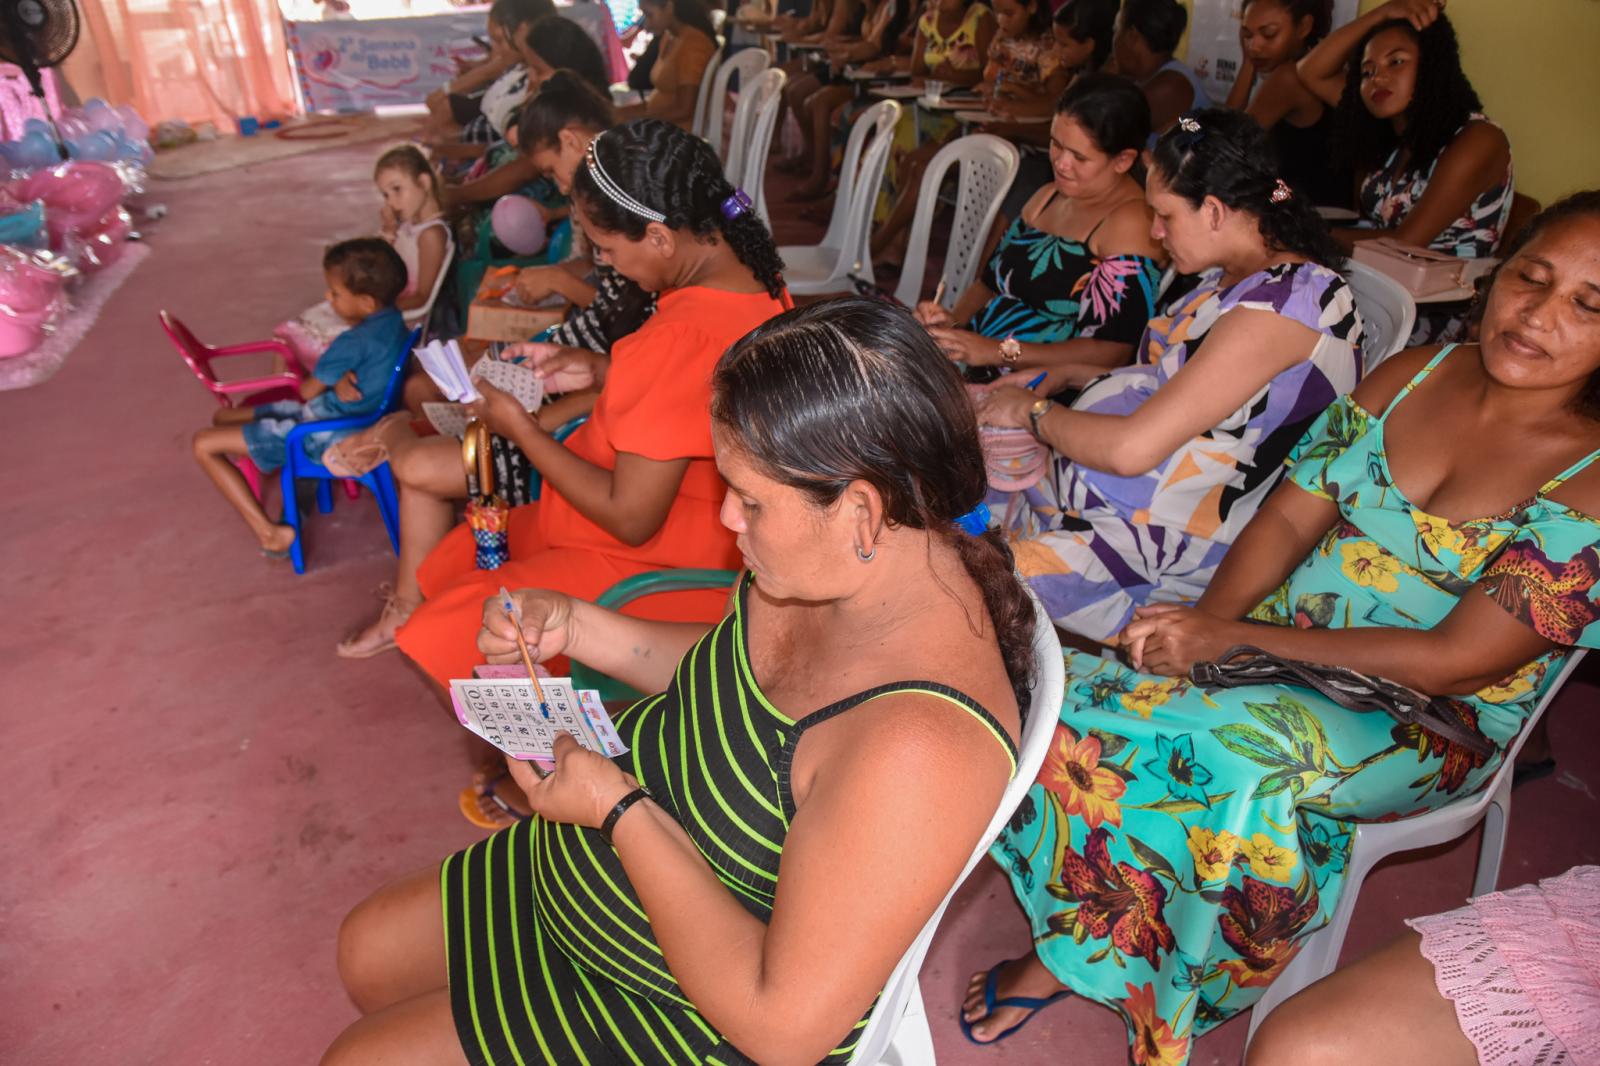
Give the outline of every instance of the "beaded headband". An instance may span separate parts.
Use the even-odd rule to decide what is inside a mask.
[[[664,224],[667,220],[665,215],[644,205],[629,195],[616,184],[605,171],[598,158],[596,149],[603,133],[592,140],[586,151],[586,165],[597,186],[606,197],[625,210],[648,220]]]

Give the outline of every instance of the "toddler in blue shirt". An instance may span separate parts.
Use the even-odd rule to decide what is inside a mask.
[[[294,538],[293,528],[274,522],[252,492],[232,460],[246,455],[265,474],[284,466],[287,436],[294,427],[305,422],[370,414],[378,408],[407,330],[403,316],[394,304],[408,283],[405,262],[388,242],[379,238],[357,238],[330,246],[323,259],[329,305],[353,327],[334,339],[300,387],[301,399],[281,401],[252,408],[223,408],[214,413],[213,426],[197,431],[192,444],[198,463],[259,539],[264,554],[285,556]],[[351,431],[311,434],[303,440],[307,456],[317,460],[329,443]]]

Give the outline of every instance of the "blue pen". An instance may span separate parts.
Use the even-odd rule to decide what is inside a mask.
[[[1047,372],[1042,372],[1024,385],[1025,389],[1030,391],[1036,388],[1043,382],[1047,375]]]

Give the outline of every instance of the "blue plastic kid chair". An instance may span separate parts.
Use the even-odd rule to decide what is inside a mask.
[[[404,371],[413,349],[420,341],[422,331],[419,327],[409,333],[398,353],[379,408],[367,415],[303,423],[293,428],[286,441],[287,456],[282,471],[284,522],[294,528],[296,536],[289,550],[296,574],[305,573],[301,520],[296,493],[296,480],[316,479],[318,508],[322,514],[332,510],[331,482],[340,479],[306,454],[304,440],[311,434],[332,431],[353,431],[366,428],[398,408]],[[389,465],[385,462],[355,480],[370,490],[376,500],[393,548],[399,554],[399,537],[397,492]]]

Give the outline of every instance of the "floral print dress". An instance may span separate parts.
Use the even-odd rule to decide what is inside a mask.
[[[1223,287],[1220,268],[1204,273],[1197,288],[1148,323],[1132,366],[1116,369],[1090,383],[1073,403],[1074,409],[1122,417],[1134,412],[1197,355],[1214,324],[1235,309],[1264,310],[1290,318],[1321,334],[1309,358],[1282,371],[1220,423],[1184,444],[1148,474],[1118,477],[1057,457],[1053,472],[1024,494],[1021,523],[1011,536],[1018,567],[1059,626],[1102,642],[1121,630],[1142,603],[1191,601],[1201,595],[1231,542],[1282,476],[1283,460],[1307,427],[1333,399],[1354,389],[1360,373],[1360,321],[1349,286],[1339,274],[1316,263],[1274,265]]]
[[[1462,258],[1474,259],[1492,256],[1503,238],[1513,203],[1514,175],[1510,160],[1501,181],[1479,195],[1461,215],[1427,244],[1432,250]],[[1362,225],[1389,230],[1399,226],[1424,195],[1438,162],[1437,156],[1425,168],[1401,164],[1398,146],[1387,158],[1383,166],[1363,179],[1357,196]],[[1460,304],[1419,306],[1417,321],[1408,342],[1412,346],[1459,340],[1466,334],[1467,312]],[[1482,113],[1473,113],[1467,121],[1493,124]]]
[[[1463,725],[1491,739],[1498,753],[1488,759],[1382,714],[1348,711],[1308,689],[1260,686],[1206,692],[1182,679],[1142,675],[1114,661],[1069,652],[1065,700],[1050,755],[1021,809],[991,849],[1030,916],[1038,956],[1072,991],[1119,1009],[1129,1026],[1131,1059],[1146,1066],[1186,1063],[1194,1038],[1254,1003],[1311,934],[1328,922],[1342,888],[1352,822],[1394,820],[1453,802],[1482,788],[1558,672],[1566,651],[1556,649],[1473,695],[1445,701]],[[1596,588],[1600,521],[1548,498],[1565,480],[1600,456],[1594,452],[1505,515],[1452,523],[1414,507],[1393,483],[1384,453],[1384,420],[1448,353],[1447,348],[1377,417],[1343,397],[1323,414],[1290,457],[1293,483],[1339,505],[1340,518],[1283,585],[1251,614],[1261,624],[1325,628],[1365,626],[1432,628],[1475,586],[1542,636],[1562,646],[1600,647]]]
[[[1041,230],[1020,218],[1011,224],[985,270],[982,281],[996,295],[972,317],[968,328],[986,337],[1047,344],[1080,337],[1136,344],[1152,314],[1161,279],[1161,267],[1150,257],[1132,255],[1097,257],[1088,247],[1104,218],[1080,241]]]

